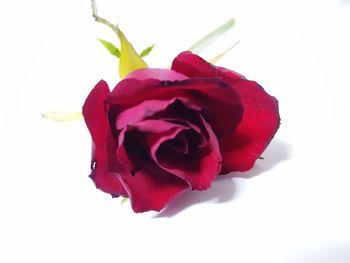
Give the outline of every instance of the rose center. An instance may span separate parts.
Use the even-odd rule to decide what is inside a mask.
[[[179,136],[179,137],[172,139],[162,144],[164,145],[161,146],[165,149],[162,151],[167,151],[172,152],[175,154],[187,154],[189,150],[188,139],[182,136]]]

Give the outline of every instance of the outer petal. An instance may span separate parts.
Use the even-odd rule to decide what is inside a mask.
[[[222,173],[226,173],[232,171],[246,171],[253,167],[256,160],[264,151],[274,136],[278,129],[280,124],[280,119],[277,99],[267,94],[262,87],[252,81],[242,80],[231,84],[240,95],[241,100],[244,106],[244,113],[242,121],[237,128],[236,132],[230,141],[223,142],[223,168]]]
[[[205,126],[206,132],[209,136],[207,146],[203,148],[193,149],[193,151],[186,159],[182,158],[170,163],[165,163],[160,161],[161,158],[158,158],[158,162],[161,167],[168,172],[173,174],[187,181],[191,185],[192,189],[199,190],[204,190],[210,187],[212,182],[221,171],[221,164],[222,158],[220,152],[219,145],[216,137],[209,124],[202,118],[203,125]],[[155,154],[159,155],[159,152]],[[189,158],[191,159],[189,162]]]
[[[179,81],[160,81],[153,79],[139,80],[131,78],[121,81],[106,99],[106,103],[112,105],[114,114],[116,115],[125,110],[141,103],[147,100],[167,100],[176,97],[188,98],[194,104],[200,107],[204,104],[202,112],[204,117],[210,123],[215,134],[219,137],[227,136],[232,134],[240,121],[243,113],[243,109],[239,98],[235,91],[227,84],[219,79],[209,78],[196,78]]]
[[[83,106],[83,115],[88,128],[92,137],[93,144],[92,155],[91,175],[90,176],[94,182],[97,188],[114,196],[119,195],[125,195],[127,194],[124,188],[114,173],[109,173],[107,169],[106,142],[106,137],[109,133],[107,132],[109,128],[108,126],[106,114],[104,107],[104,101],[110,92],[107,84],[105,81],[101,80],[93,89],[87,98]]]
[[[222,79],[226,81],[226,73],[230,80],[239,80],[245,77],[231,70],[228,70],[224,68],[220,68],[213,65],[209,63],[200,57],[188,51],[186,51],[179,54],[173,61],[171,69],[183,74],[191,78],[194,77],[213,77]]]
[[[156,171],[140,170],[133,176],[120,176],[120,179],[126,190],[131,201],[132,207],[135,212],[143,212],[151,210],[159,211],[166,206],[169,201],[188,187],[187,183],[181,179],[177,177],[161,171]]]
[[[147,69],[142,69],[136,70],[128,74],[126,78],[135,78],[140,80],[149,79],[155,79],[159,80],[170,81],[183,80],[188,79],[188,77],[180,73],[173,70],[165,69],[145,68]]]
[[[116,129],[121,129],[128,125],[134,125],[145,119],[165,110],[176,102],[180,102],[190,109],[200,110],[200,108],[186,98],[179,98],[175,97],[167,100],[147,100],[133,107],[128,108],[119,114],[116,119]]]
[[[183,52],[175,59],[172,65],[172,69],[177,71],[190,77],[209,77],[220,78],[230,85],[233,90],[238,94],[243,105],[244,111],[243,117],[241,122],[234,133],[230,136],[218,136],[223,159],[222,173],[234,171],[245,171],[250,169],[254,164],[256,160],[266,148],[276,132],[280,123],[280,119],[278,109],[278,101],[273,97],[266,93],[263,88],[256,83],[251,81],[245,80],[243,76],[233,71],[223,68],[216,67],[210,64],[198,56],[188,52]]]

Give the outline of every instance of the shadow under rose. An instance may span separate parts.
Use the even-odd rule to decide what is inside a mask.
[[[214,203],[222,203],[227,202],[233,199],[235,194],[236,188],[234,181],[234,178],[250,178],[261,174],[270,169],[279,163],[290,158],[290,148],[286,143],[276,140],[269,145],[269,146],[262,155],[264,159],[257,161],[253,169],[247,172],[241,173],[231,173],[218,176],[210,189],[203,191],[196,191],[186,190],[169,203],[165,208],[152,218],[171,217],[197,203],[209,202]]]
[[[254,177],[263,173],[271,169],[275,166],[284,161],[292,157],[292,151],[291,146],[282,141],[278,140],[273,140],[262,154],[261,157],[264,159],[258,159],[252,169],[246,172],[241,172],[233,173],[234,177],[243,178],[249,178]]]
[[[221,203],[226,202],[230,200],[234,197],[235,190],[235,186],[233,180],[232,181],[233,175],[228,179],[226,175],[216,179],[213,183],[210,189],[203,191],[196,191],[186,190],[169,203],[164,209],[154,216],[154,218],[167,217],[171,217],[193,205],[197,203],[209,202],[216,203]]]
[[[283,262],[292,263],[296,262],[301,263],[310,263],[314,262],[321,263],[345,263],[350,262],[350,241],[339,241],[338,243],[326,244],[322,247],[310,249],[300,253],[299,255],[289,256],[289,259]]]

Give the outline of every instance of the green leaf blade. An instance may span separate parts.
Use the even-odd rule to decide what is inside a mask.
[[[150,54],[150,53],[153,49],[155,45],[156,44],[154,44],[150,46],[145,49],[140,53],[140,57],[142,57],[142,58]]]
[[[228,48],[222,52],[220,53],[216,56],[209,60],[210,63],[214,64],[222,58],[230,51],[239,44],[239,41],[237,41],[234,45]]]
[[[98,39],[103,45],[110,53],[112,55],[118,57],[116,58],[120,58],[120,50],[113,44],[112,43],[102,39]]]
[[[188,50],[194,53],[198,53],[209,45],[222,35],[225,33],[234,26],[235,22],[236,21],[232,18],[231,17],[228,21],[202,38],[190,47]]]
[[[130,199],[127,197],[122,197],[121,201],[121,205],[122,205]]]
[[[82,120],[83,118],[82,112],[67,113],[56,111],[51,111],[53,112],[49,112],[41,113],[41,117],[55,121],[63,122],[67,121]]]

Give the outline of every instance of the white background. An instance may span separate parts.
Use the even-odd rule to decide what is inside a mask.
[[[110,56],[96,39],[101,38],[117,43],[117,39],[110,30],[92,20],[89,1],[29,1],[1,1],[0,81],[0,262],[251,262],[330,262],[335,263],[350,262],[350,186],[349,157],[350,108],[349,104],[350,34],[350,1],[294,1],[290,0],[248,1],[217,0],[213,1],[123,1],[103,0],[97,1],[100,15],[118,23],[137,49],[141,50],[150,44],[157,43],[155,49],[147,59],[149,65],[155,67],[167,67],[175,56],[208,32],[232,17],[238,22],[233,29],[200,55],[208,60],[240,39],[240,44],[217,64],[233,69],[258,82],[279,99],[282,124],[274,140],[264,154],[265,160],[258,160],[254,169],[247,173],[221,177],[206,192],[186,192],[175,200],[161,213],[134,214],[128,203],[121,205],[120,200],[96,190],[89,178],[90,136],[82,121],[59,123],[42,119],[39,113],[52,110],[79,111],[89,91],[102,77],[113,87],[118,81],[117,60]]]

